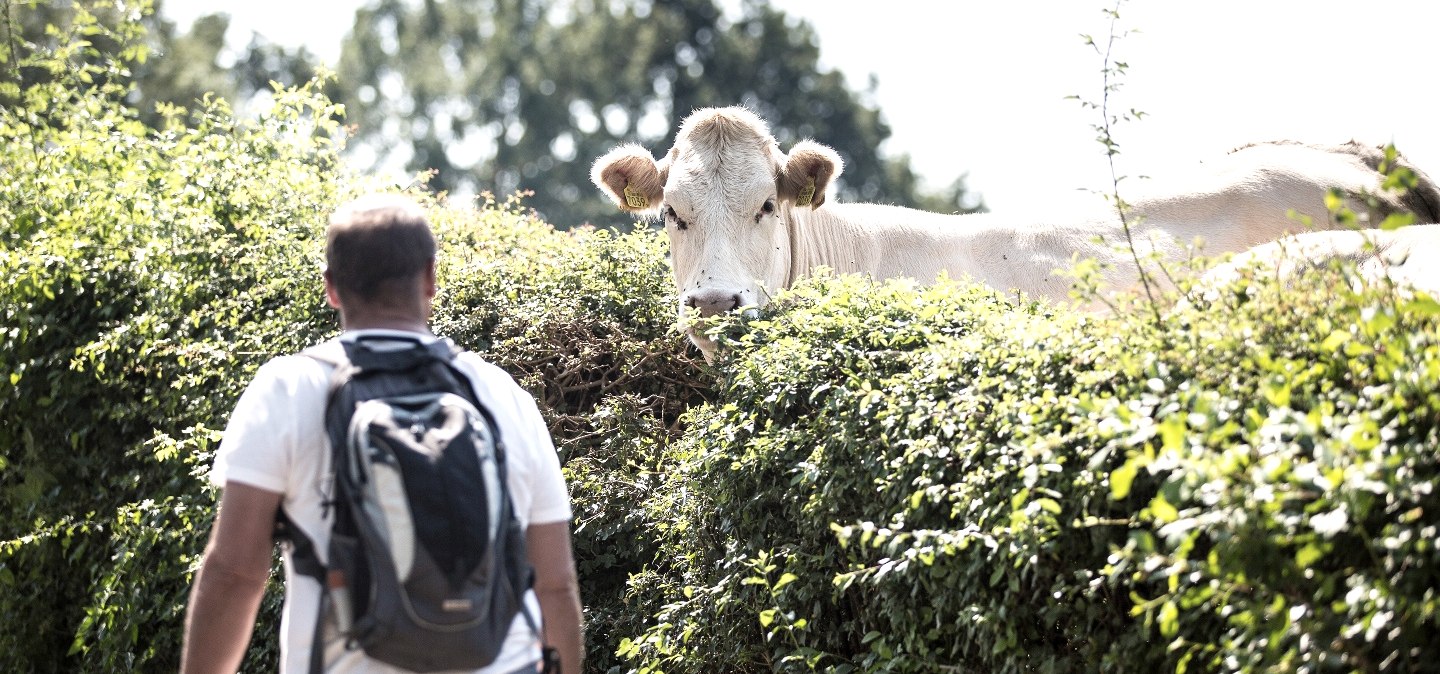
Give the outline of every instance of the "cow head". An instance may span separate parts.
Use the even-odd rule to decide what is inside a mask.
[[[691,338],[707,357],[713,356],[714,345],[691,319],[712,316],[745,307],[764,305],[770,294],[792,282],[792,244],[790,218],[796,208],[818,208],[826,200],[826,190],[843,165],[834,150],[809,140],[797,143],[788,155],[781,151],[764,121],[746,108],[699,109],[683,122],[672,148],[659,162],[638,145],[621,146],[596,160],[591,178],[623,211],[662,216],[669,237],[681,318],[686,324]]]

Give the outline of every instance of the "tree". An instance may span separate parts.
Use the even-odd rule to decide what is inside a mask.
[[[0,70],[0,107],[17,110],[28,99],[44,94],[31,94],[38,89],[46,91],[57,81],[72,73],[80,73],[87,85],[109,97],[124,96],[129,71],[112,61],[132,62],[145,59],[147,51],[139,39],[145,31],[138,21],[151,7],[148,0],[77,9],[72,4],[43,2],[39,0],[0,0]],[[32,121],[49,120],[54,109],[31,110]],[[48,59],[38,54],[55,55]]]
[[[712,0],[613,3],[600,0],[380,0],[357,12],[354,28],[343,48],[334,98],[344,103],[357,133],[353,145],[360,163],[433,171],[432,185],[448,191],[505,193],[532,190],[528,203],[560,227],[617,221],[615,210],[588,183],[589,161],[621,142],[640,142],[659,154],[679,121],[696,108],[741,103],[766,117],[783,147],[808,136],[834,146],[847,163],[840,187],[843,197],[920,206],[946,205],[942,210],[971,210],[961,179],[948,196],[922,195],[907,158],[886,158],[877,150],[890,133],[878,110],[849,88],[842,73],[820,70],[818,40],[809,25],[755,0],[746,0],[733,20]]]
[[[226,54],[225,47],[231,19],[224,13],[201,16],[184,32],[179,31],[173,21],[162,19],[158,1],[154,12],[145,18],[150,57],[133,68],[135,85],[130,102],[140,112],[142,121],[153,127],[159,124],[161,116],[155,109],[162,103],[191,108],[208,94],[225,100],[240,109],[257,96],[272,93],[272,81],[284,87],[298,86],[313,78],[318,70],[316,60],[306,49],[290,50],[272,43],[259,35],[252,35],[246,47],[237,54]]]
[[[245,48],[235,55],[224,50],[231,20],[225,14],[203,15],[183,32],[161,15],[161,0],[138,0],[119,5],[96,2],[62,3],[33,0],[0,0],[0,11],[7,17],[0,50],[19,54],[39,50],[75,52],[69,57],[90,65],[114,59],[124,64],[118,71],[98,75],[122,79],[125,102],[148,127],[159,128],[165,117],[158,109],[165,104],[194,109],[207,96],[223,99],[233,106],[242,107],[257,96],[273,92],[272,81],[284,87],[298,86],[315,77],[318,65],[306,49],[288,50],[254,34]],[[38,83],[52,81],[57,74],[35,64],[16,63],[0,70],[0,103],[13,104],[23,91]]]

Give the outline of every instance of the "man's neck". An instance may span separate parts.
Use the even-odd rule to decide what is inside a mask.
[[[423,318],[410,315],[387,315],[383,313],[361,313],[357,315],[341,313],[341,330],[350,331],[377,329],[403,331],[425,334],[431,334],[427,321]]]
[[[428,325],[422,322],[417,323],[413,322],[342,322],[342,331],[376,330],[388,330],[408,332],[423,334],[432,334]]]

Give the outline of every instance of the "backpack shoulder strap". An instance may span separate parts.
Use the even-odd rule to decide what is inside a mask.
[[[313,359],[331,368],[325,408],[325,417],[328,429],[336,394],[346,382],[350,380],[359,369],[351,362],[341,341],[337,338],[324,342],[301,351],[300,355]]]
[[[276,538],[291,547],[291,561],[297,574],[314,579],[320,586],[315,626],[312,635],[312,643],[308,674],[323,674],[324,632],[323,628],[325,615],[329,609],[329,592],[326,587],[327,569],[320,561],[313,541],[296,525],[282,506],[277,511],[277,521],[275,526]]]
[[[291,547],[291,558],[298,574],[313,578],[323,584],[325,576],[325,568],[320,562],[313,542],[305,532],[297,526],[282,505],[277,509],[274,536],[276,540]]]
[[[470,376],[473,367],[461,365],[459,356],[466,351],[448,339],[442,339],[431,347],[437,350],[444,349],[448,352],[445,362],[453,375],[463,389],[465,396],[478,410],[489,426],[494,438],[494,448],[500,468],[502,485],[507,485],[506,474],[507,451],[498,421],[492,412],[482,399],[476,386],[477,380]]]
[[[312,346],[301,351],[299,355],[307,357],[338,370],[344,370],[346,366],[350,364],[343,345],[338,338]]]
[[[314,578],[320,585],[315,625],[313,630],[308,674],[323,674],[324,634],[324,620],[330,608],[330,593],[327,587],[327,569],[321,564],[313,542],[295,525],[281,507],[277,515],[277,531],[283,531],[295,547],[291,554],[298,574]],[[327,436],[332,404],[336,393],[357,370],[348,358],[343,345],[338,338],[304,349],[300,354],[331,367],[325,410],[327,422]],[[332,467],[339,451],[331,436]]]
[[[313,577],[324,583],[324,569],[320,564],[313,544],[303,530],[296,526],[282,506],[277,511],[273,537],[279,542],[293,545],[293,557],[297,562],[297,571],[307,576]],[[304,350],[299,354],[313,359],[332,367],[326,407],[328,416],[329,400],[348,374],[349,364],[339,340],[331,340]]]

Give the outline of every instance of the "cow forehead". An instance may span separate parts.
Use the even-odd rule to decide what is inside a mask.
[[[666,186],[666,198],[672,202],[707,209],[719,208],[722,202],[732,208],[751,208],[753,204],[739,205],[736,201],[756,199],[755,193],[772,191],[781,158],[777,143],[764,121],[750,111],[739,107],[700,110],[685,120],[677,134],[672,153],[669,182]]]
[[[667,202],[697,210],[746,210],[754,207],[751,201],[772,196],[775,188],[775,178],[778,165],[767,149],[757,144],[731,144],[718,147],[677,146],[665,191]]]

